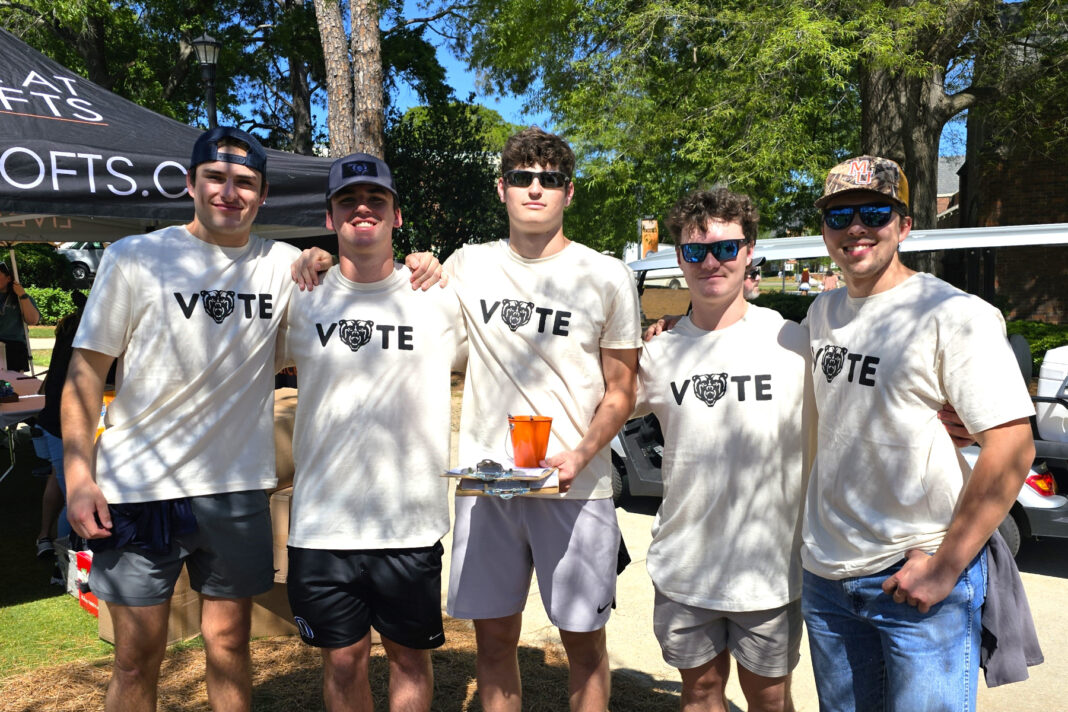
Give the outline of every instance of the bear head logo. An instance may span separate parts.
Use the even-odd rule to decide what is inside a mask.
[[[205,310],[212,319],[219,325],[233,312],[235,304],[235,291],[209,290],[202,290],[200,293]]]
[[[694,375],[692,379],[694,394],[709,407],[714,406],[719,399],[726,393],[728,373],[719,373],[717,374],[700,374]]]
[[[845,357],[848,352],[846,347],[836,346],[825,346],[823,352],[821,359],[821,368],[824,375],[829,383],[840,373],[844,365]]]
[[[374,322],[370,320],[349,320],[343,319],[338,321],[339,327],[339,338],[350,348],[352,352],[356,352],[363,346],[369,342],[372,334]]]
[[[528,323],[532,314],[534,306],[532,302],[525,302],[517,300],[503,299],[502,301],[501,318],[513,333],[520,327]]]

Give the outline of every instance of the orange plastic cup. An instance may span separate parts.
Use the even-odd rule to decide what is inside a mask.
[[[536,468],[546,455],[549,437],[551,429],[552,418],[547,416],[509,416],[509,428],[515,466],[521,468]]]

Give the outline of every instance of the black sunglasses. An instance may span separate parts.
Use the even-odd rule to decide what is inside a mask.
[[[723,262],[735,259],[739,252],[743,240],[723,240],[709,243],[701,243],[697,242],[687,243],[680,246],[682,258],[687,263],[701,263],[710,251],[717,261]]]
[[[752,279],[760,279],[761,275],[760,270],[752,270],[747,274],[747,278]]]
[[[847,228],[852,222],[853,216],[859,213],[862,224],[868,227],[875,228],[885,226],[890,220],[896,208],[888,203],[872,203],[856,206],[843,206],[824,209],[823,214],[824,223],[829,227],[837,230]]]
[[[506,184],[513,187],[525,188],[530,186],[536,177],[541,186],[548,189],[560,189],[566,187],[570,179],[565,173],[557,171],[546,171],[538,172],[527,170],[511,170],[504,173],[503,177]]]

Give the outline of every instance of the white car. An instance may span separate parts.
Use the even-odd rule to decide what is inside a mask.
[[[108,243],[96,242],[67,242],[61,244],[56,251],[71,262],[72,274],[76,282],[86,282],[92,279],[95,275],[103,254],[104,250]]]

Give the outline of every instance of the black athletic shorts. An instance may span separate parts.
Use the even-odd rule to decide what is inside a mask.
[[[354,550],[320,550],[289,547],[288,594],[296,625],[304,642],[321,648],[340,648],[354,644],[366,636],[372,626],[385,638],[411,649],[430,649],[440,647],[445,641],[441,611],[441,576],[443,548],[439,542],[432,546],[408,549]]]

